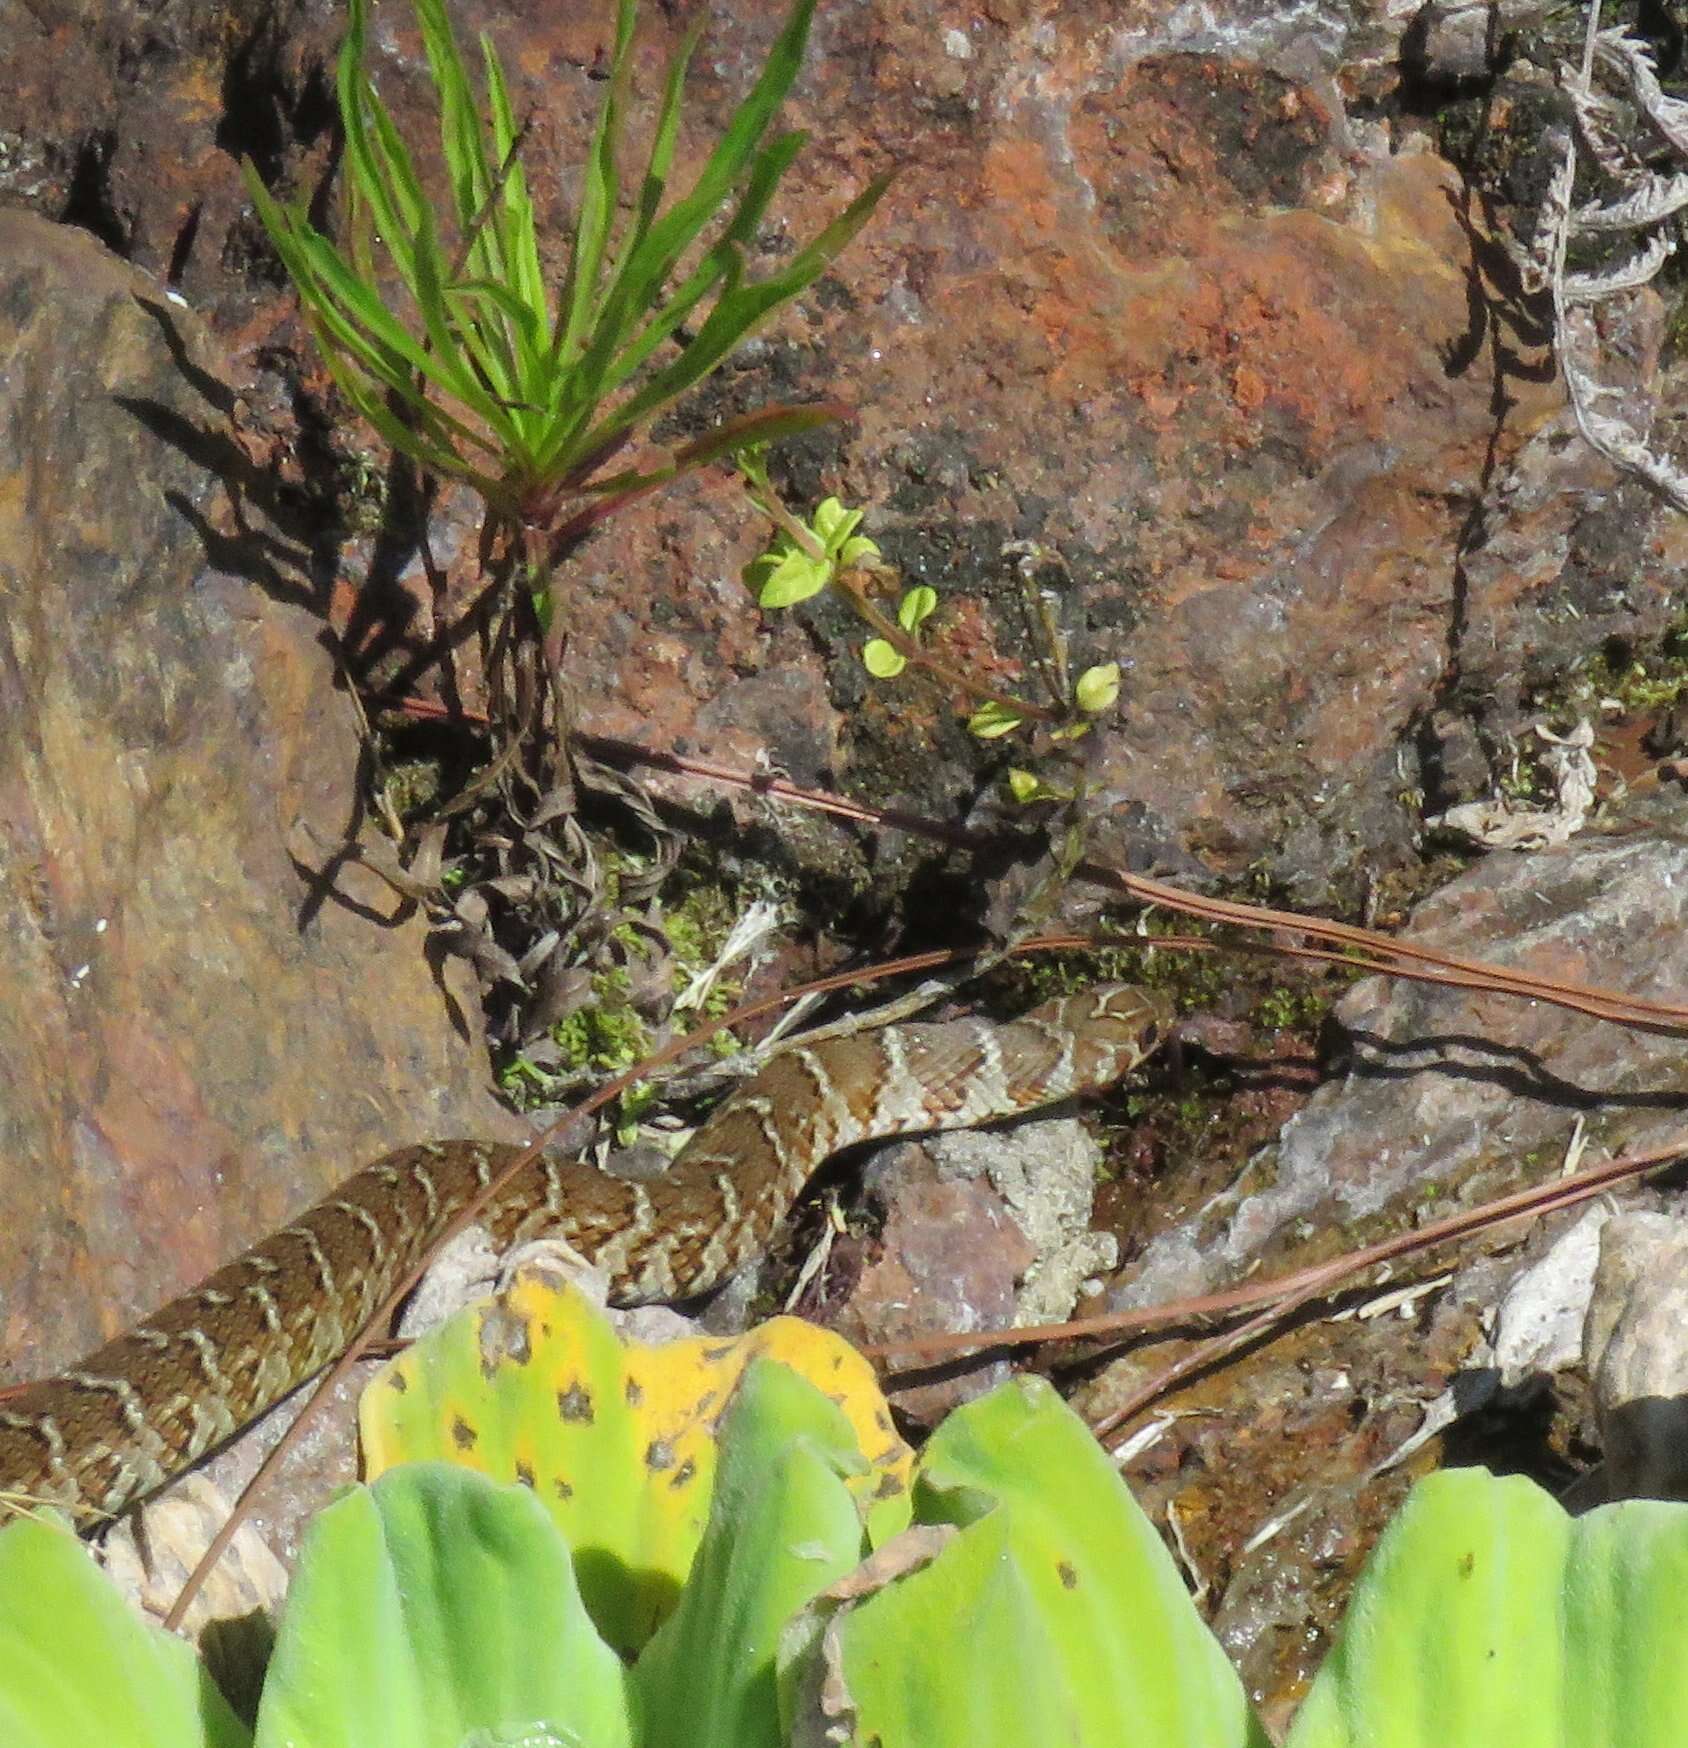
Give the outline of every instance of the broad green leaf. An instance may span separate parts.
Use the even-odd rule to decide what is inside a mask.
[[[869,673],[879,679],[893,678],[902,673],[906,665],[906,659],[896,648],[884,639],[874,638],[865,643],[862,650],[862,660]]]
[[[733,1748],[782,1748],[775,1661],[781,1633],[796,1611],[853,1567],[864,1552],[863,1518],[846,1479],[865,1471],[852,1428],[835,1404],[785,1366],[760,1358],[743,1374],[722,1430],[722,1454],[709,1523],[679,1606],[641,1654],[631,1678],[640,1702],[641,1748],[691,1748],[704,1743]]]
[[[894,1541],[840,1595],[821,1602],[789,1638],[785,1691],[795,1699],[799,1669],[818,1654],[819,1626],[835,1651],[824,1690],[809,1692],[841,1739],[898,1748],[972,1748],[981,1743],[1060,1743],[1065,1748],[1265,1748],[1265,1740],[1223,1651],[1196,1612],[1161,1541],[1082,1422],[1042,1379],[1019,1378],[949,1416],[916,1465],[915,1522],[903,1560]]]
[[[1075,700],[1080,710],[1090,714],[1098,714],[1111,708],[1117,701],[1120,689],[1121,673],[1119,663],[1109,663],[1088,668],[1081,673],[1075,685]]]
[[[396,1360],[370,1383],[359,1408],[366,1469],[375,1476],[397,1463],[440,1458],[529,1485],[574,1548],[576,1573],[588,1607],[605,1638],[626,1655],[637,1651],[673,1606],[703,1535],[716,1477],[715,1423],[739,1376],[758,1356],[774,1358],[822,1384],[854,1430],[851,1445],[873,1459],[857,1484],[864,1509],[873,1497],[902,1498],[911,1455],[890,1428],[889,1413],[866,1362],[839,1338],[794,1318],[776,1318],[737,1340],[704,1339],[653,1346],[619,1343],[605,1318],[573,1290],[559,1292],[541,1277],[520,1273],[509,1293],[493,1304],[470,1307]]]
[[[251,1740],[186,1642],[143,1621],[69,1530],[52,1521],[18,1518],[0,1530],[0,1742],[7,1748],[246,1748]]]
[[[1626,1748],[1677,1748],[1688,1739],[1688,1682],[1683,1679],[1682,1639],[1688,1604],[1688,1504],[1635,1500],[1601,1507],[1575,1519],[1529,1479],[1468,1469],[1440,1471],[1419,1483],[1380,1541],[1351,1599],[1338,1645],[1327,1658],[1292,1728],[1286,1748]]]
[[[632,1741],[624,1666],[598,1636],[582,1604],[567,1545],[532,1492],[439,1463],[403,1468],[341,1497],[312,1520],[291,1588],[259,1710],[255,1748],[459,1748],[471,1731],[551,1731],[565,1742],[600,1748],[627,1748]]]
[[[767,555],[747,567],[746,580],[754,591],[759,605],[770,610],[792,606],[821,592],[831,580],[832,568],[825,559],[817,559],[794,547],[788,550]]]

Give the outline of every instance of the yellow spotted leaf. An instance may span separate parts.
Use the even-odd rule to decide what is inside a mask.
[[[717,1461],[716,1435],[733,1388],[752,1359],[765,1355],[797,1372],[838,1405],[855,1431],[865,1462],[850,1484],[874,1543],[901,1529],[908,1520],[907,1490],[912,1454],[896,1433],[869,1364],[839,1337],[796,1318],[778,1317],[738,1338],[695,1338],[659,1345],[619,1342],[606,1317],[573,1288],[559,1288],[538,1272],[520,1271],[504,1297],[468,1308],[378,1373],[362,1396],[359,1421],[369,1479],[402,1462],[445,1460],[532,1488],[569,1540],[584,1601],[604,1637],[625,1655],[634,1655],[671,1610],[693,1561],[708,1515]]]

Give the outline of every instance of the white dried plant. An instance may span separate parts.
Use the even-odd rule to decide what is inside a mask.
[[[1498,792],[1487,799],[1456,805],[1441,814],[1427,817],[1426,824],[1451,830],[1488,849],[1537,850],[1565,843],[1582,829],[1595,802],[1596,771],[1592,756],[1595,737],[1592,723],[1585,717],[1565,736],[1555,733],[1544,724],[1536,724],[1533,732],[1546,749],[1537,760],[1553,787],[1554,798],[1545,804],[1523,800]],[[1518,759],[1513,767],[1516,775],[1523,761]]]
[[[1582,65],[1561,68],[1561,80],[1572,107],[1574,127],[1564,129],[1560,161],[1545,196],[1533,243],[1520,262],[1529,289],[1552,291],[1556,355],[1579,431],[1588,443],[1617,467],[1642,478],[1676,508],[1688,512],[1688,472],[1651,445],[1646,402],[1629,388],[1600,380],[1600,340],[1592,307],[1650,283],[1678,245],[1683,214],[1688,208],[1688,103],[1663,92],[1645,45],[1621,29],[1599,30],[1600,0],[1591,0]],[[1573,238],[1626,236],[1630,250],[1596,271],[1571,271],[1565,262]],[[1578,169],[1586,159],[1616,191],[1610,196],[1572,204]]]

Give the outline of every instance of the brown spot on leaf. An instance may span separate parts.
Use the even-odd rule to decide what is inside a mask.
[[[559,1416],[565,1423],[589,1425],[595,1421],[595,1410],[590,1392],[577,1381],[566,1390],[558,1392],[557,1401]]]
[[[1069,1591],[1077,1588],[1079,1582],[1077,1573],[1073,1566],[1065,1560],[1060,1560],[1057,1569],[1062,1585]]]
[[[459,1415],[454,1418],[451,1430],[451,1434],[454,1445],[460,1450],[467,1451],[473,1448],[478,1441],[478,1432],[463,1416]]]
[[[574,1491],[572,1485],[562,1478],[557,1478],[554,1483],[554,1489],[559,1499],[567,1501],[573,1497]]]
[[[630,1374],[625,1380],[624,1391],[625,1399],[629,1407],[638,1408],[643,1402],[643,1390],[641,1384]]]
[[[671,1487],[676,1490],[684,1487],[693,1480],[697,1472],[695,1461],[689,1458],[682,1462],[671,1479]]]
[[[645,1459],[647,1467],[654,1472],[659,1472],[673,1467],[676,1461],[674,1449],[669,1441],[664,1439],[655,1439],[647,1448]]]
[[[533,1469],[526,1461],[518,1459],[515,1466],[517,1481],[531,1490],[535,1488],[535,1478]]]

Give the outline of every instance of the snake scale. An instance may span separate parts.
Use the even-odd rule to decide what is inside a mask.
[[[541,1235],[560,1237],[610,1276],[612,1302],[631,1305],[704,1293],[760,1253],[810,1176],[833,1152],[873,1138],[976,1125],[1110,1085],[1141,1063],[1165,1032],[1170,1015],[1157,997],[1121,984],[1060,998],[1002,1026],[975,1020],[899,1025],[788,1048],[714,1111],[662,1176],[646,1183],[617,1178],[586,1162],[541,1158],[517,1175],[480,1217],[500,1247]],[[305,1214],[61,1375],[0,1397],[0,1500],[59,1503],[89,1521],[116,1514],[225,1441],[344,1351],[358,1328],[422,1260],[449,1223],[518,1151],[509,1145],[453,1140],[398,1149],[356,1173]]]

